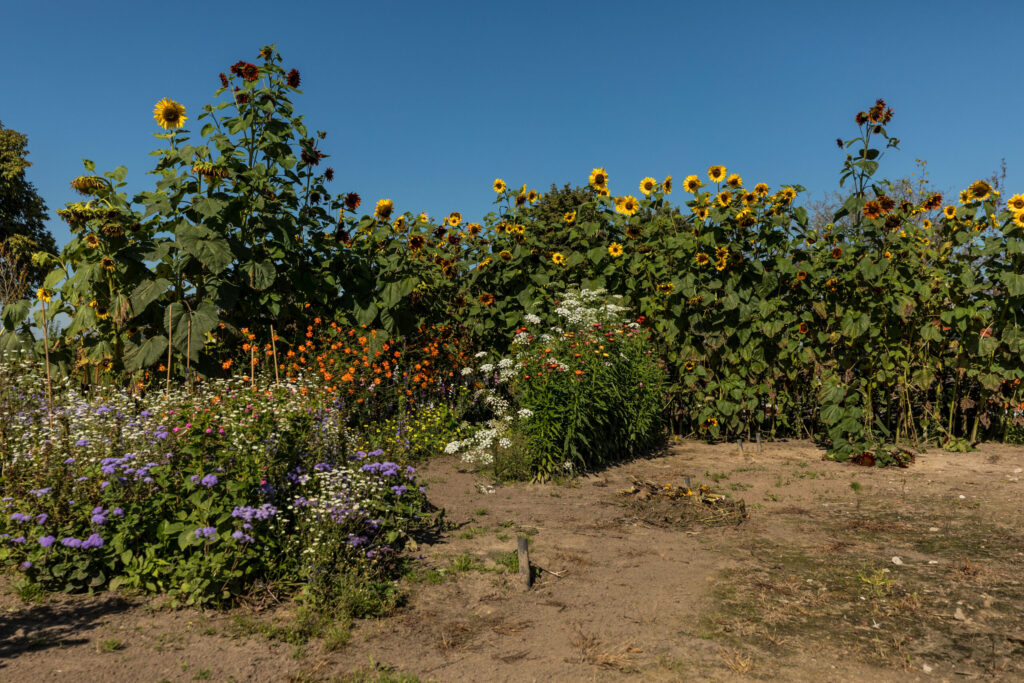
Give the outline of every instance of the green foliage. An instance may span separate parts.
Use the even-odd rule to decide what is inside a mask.
[[[0,245],[3,249],[3,257],[0,261],[3,278],[22,269],[26,271],[26,284],[31,287],[39,287],[48,271],[39,261],[32,258],[35,252],[56,253],[55,240],[44,225],[48,218],[45,204],[32,183],[26,180],[25,169],[32,164],[27,161],[27,136],[5,127],[0,122]],[[0,303],[9,303],[5,295],[5,300]]]

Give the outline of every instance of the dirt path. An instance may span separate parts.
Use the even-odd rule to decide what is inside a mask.
[[[0,680],[332,680],[359,672],[395,671],[429,680],[650,680],[775,678],[785,680],[939,680],[1024,678],[1024,449],[988,446],[969,454],[926,453],[908,470],[861,468],[822,461],[820,451],[805,443],[773,443],[763,448],[683,442],[663,457],[632,462],[562,486],[518,485],[494,488],[446,458],[421,469],[433,499],[459,527],[442,542],[419,550],[422,565],[406,583],[409,603],[392,617],[356,623],[349,634],[298,645],[286,641],[291,607],[258,614],[160,610],[141,598],[108,595],[62,597],[30,605],[8,591],[0,599]],[[746,502],[749,518],[738,525],[675,528],[625,505],[634,478],[679,487],[685,476]],[[518,535],[530,538],[532,562],[541,569],[529,592],[510,569]]]

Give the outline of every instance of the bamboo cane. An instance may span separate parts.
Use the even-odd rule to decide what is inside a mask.
[[[49,357],[48,340],[46,305],[45,301],[41,299],[42,311],[45,361],[47,384],[48,414],[49,429],[52,437],[53,427],[53,410],[51,373]]]
[[[276,350],[276,336],[274,330],[274,326],[270,325],[271,338],[273,355],[275,374],[275,387],[279,387],[279,371],[278,360]]]
[[[171,302],[169,306],[168,321],[168,356],[167,360],[165,393],[165,397],[169,396],[172,358],[173,334],[173,318],[172,314],[173,310],[173,302]]]

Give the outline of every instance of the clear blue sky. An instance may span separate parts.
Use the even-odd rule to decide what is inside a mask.
[[[103,171],[125,164],[131,191],[151,189],[155,125],[151,109],[165,96],[186,104],[190,125],[219,85],[217,74],[239,59],[255,61],[260,45],[276,43],[288,66],[300,69],[304,94],[295,99],[310,128],[326,130],[335,192],[358,191],[368,206],[381,197],[392,197],[398,209],[442,215],[456,209],[475,220],[491,209],[493,178],[545,190],[553,183],[584,183],[593,166],[607,167],[615,194],[635,193],[642,177],[702,173],[718,162],[752,182],[804,184],[815,198],[836,187],[843,156],[833,140],[854,135],[853,115],[883,96],[896,111],[890,129],[904,144],[883,161],[882,175],[894,178],[912,172],[915,158],[926,159],[934,184],[951,191],[992,173],[1005,156],[1009,191],[1024,191],[1024,63],[1020,54],[1024,2],[910,1],[862,4],[829,1],[700,3],[676,2],[284,2],[79,2],[4,2],[0,65],[0,122],[29,135],[30,178],[50,206],[52,231],[61,245],[70,235],[52,212],[75,198],[67,183],[81,172],[81,157],[92,158]]]

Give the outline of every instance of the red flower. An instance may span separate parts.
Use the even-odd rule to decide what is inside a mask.
[[[224,73],[220,73],[219,76],[220,80],[222,84],[222,87],[226,88],[229,87],[229,82],[227,77]]]
[[[290,87],[295,88],[299,88],[301,80],[299,71],[296,69],[291,69],[287,75],[287,82]]]
[[[258,79],[259,75],[258,67],[254,64],[243,61],[240,61],[230,67],[230,70],[233,75],[239,76],[248,81],[254,81]]]
[[[351,193],[346,194],[344,200],[345,206],[349,211],[354,211],[360,206],[361,202],[361,198],[359,194],[354,192],[349,192]]]
[[[334,177],[334,172],[333,168],[329,167],[325,171],[324,176],[326,181],[333,181]]]

